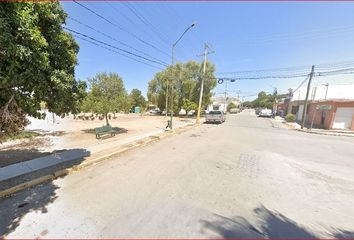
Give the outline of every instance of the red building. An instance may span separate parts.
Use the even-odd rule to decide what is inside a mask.
[[[332,129],[343,129],[354,130],[354,100],[340,100],[330,99],[332,100],[314,101],[310,101],[308,105],[306,119],[306,124],[309,125],[313,124],[313,127],[317,128]]]

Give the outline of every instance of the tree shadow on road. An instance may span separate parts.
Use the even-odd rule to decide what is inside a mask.
[[[47,206],[57,199],[56,190],[60,188],[51,181],[46,183],[40,184],[30,188],[23,190],[5,198],[0,199],[0,239],[12,232],[19,226],[22,219],[29,213],[35,211],[39,211],[43,213],[47,213]],[[33,172],[25,175],[1,182],[2,185],[7,185],[10,187],[44,176],[51,175],[56,171],[71,168],[83,162],[90,154],[88,151],[86,156],[75,160],[60,164]],[[83,148],[82,151],[86,151]]]
[[[208,230],[216,234],[225,239],[234,238],[305,238],[310,239],[319,238],[315,234],[288,218],[277,212],[272,211],[263,206],[261,206],[253,210],[259,224],[253,225],[243,217],[227,218],[219,215],[215,215],[217,220],[211,221],[201,220],[202,224],[202,232]],[[337,229],[329,229],[333,238],[353,238],[354,232]]]
[[[221,237],[225,239],[238,238],[252,239],[257,238],[263,238],[262,233],[251,225],[245,218],[241,217],[228,218],[220,215],[214,214],[216,220],[212,221],[201,220],[202,228],[201,232],[205,234],[206,232],[210,232],[213,234],[217,234],[217,237],[211,237],[213,238],[217,238]]]
[[[19,225],[23,217],[28,213],[34,211],[39,211],[43,213],[47,213],[47,205],[55,201],[57,197],[55,191],[59,187],[51,182],[50,183],[38,185],[35,187],[24,190],[18,193],[13,196],[0,200],[0,236],[6,237],[6,235],[10,233],[16,229]]]

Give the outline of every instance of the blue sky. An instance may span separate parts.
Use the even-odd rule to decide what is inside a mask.
[[[171,45],[192,22],[196,21],[197,25],[188,32],[179,43],[175,50],[176,61],[203,60],[196,55],[202,54],[204,42],[210,44],[215,52],[207,57],[216,65],[218,76],[234,76],[222,73],[248,70],[269,69],[298,66],[308,66],[308,72],[312,64],[318,64],[333,63],[354,60],[354,2],[199,2],[81,2],[80,3],[100,14],[116,25],[111,25],[73,2],[61,2],[69,16],[98,30],[165,63],[171,63]],[[109,71],[118,73],[123,79],[128,92],[133,88],[138,88],[146,93],[148,83],[159,70],[116,54],[77,38],[80,46],[79,61],[76,71],[76,77],[80,79],[86,79],[101,71]],[[303,77],[291,79],[242,80],[228,85],[229,95],[249,96],[262,90],[271,92],[275,86],[282,92],[286,91],[289,87],[295,88],[303,79]],[[106,37],[75,22],[71,19],[67,19],[67,27],[118,47],[129,49],[111,39]],[[323,82],[338,83],[353,83],[354,75],[315,79],[314,84]],[[220,85],[214,90],[216,94],[223,92],[224,87]],[[148,45],[137,39],[138,38],[148,43]]]

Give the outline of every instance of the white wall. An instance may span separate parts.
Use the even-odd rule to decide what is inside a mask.
[[[208,105],[207,110],[208,112],[214,110],[214,106],[216,109],[218,105],[219,107],[218,111],[219,110],[224,111],[225,108],[226,110],[225,105],[224,103],[216,103]]]
[[[354,99],[354,84],[348,85],[330,85],[329,83],[327,95],[327,99]],[[309,93],[309,99],[312,100],[324,100],[326,95],[326,89],[327,87],[323,85],[319,85],[315,86],[312,86]],[[305,100],[307,88],[305,86],[298,89],[293,95],[292,101],[299,100]],[[314,90],[316,87],[316,93],[314,99]]]

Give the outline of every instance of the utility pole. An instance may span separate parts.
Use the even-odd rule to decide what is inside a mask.
[[[224,100],[224,112],[226,115],[227,107],[227,81],[225,81],[225,85]]]
[[[289,95],[288,93],[289,97],[288,96],[289,100],[286,114],[290,114],[292,111],[291,101],[293,97],[293,89],[289,88]]]
[[[200,121],[200,117],[202,101],[203,94],[204,84],[206,69],[206,65],[207,55],[214,53],[214,51],[210,52],[208,51],[209,47],[205,42],[204,47],[204,51],[203,56],[204,54],[203,72],[202,80],[201,84],[199,100],[198,107],[196,123],[198,124]]]
[[[176,44],[174,44],[173,46],[172,44],[172,48],[171,63],[171,67],[172,65],[171,72],[172,75],[171,80],[171,91],[170,95],[171,99],[170,98],[171,103],[170,110],[171,114],[170,119],[170,126],[172,131],[173,112],[173,83],[172,83],[174,75],[174,49]],[[167,115],[168,101],[168,97],[166,95],[166,117]]]
[[[301,129],[305,128],[304,127],[306,116],[307,110],[308,100],[311,84],[312,79],[314,74],[314,70],[315,66],[313,64],[311,71],[309,79],[307,88],[306,97],[305,99],[303,111],[301,125]]]
[[[169,80],[167,77],[166,82],[166,99],[165,110],[166,114],[165,112],[166,119],[168,115],[168,90],[169,86],[168,82],[169,84]]]

